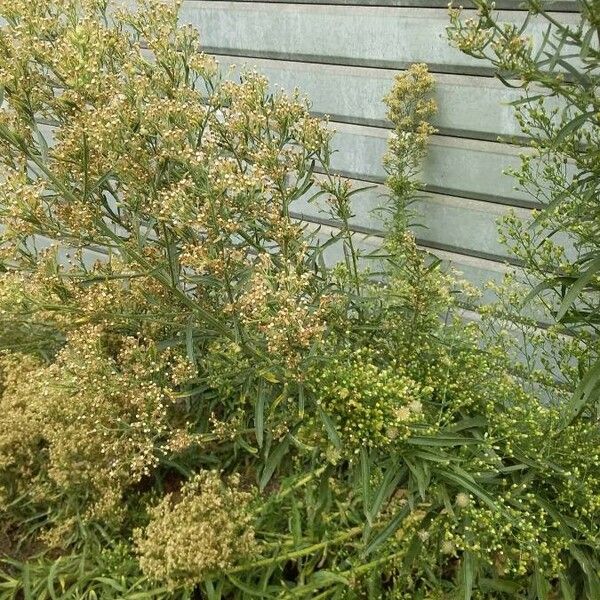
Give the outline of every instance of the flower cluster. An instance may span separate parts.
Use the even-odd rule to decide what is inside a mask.
[[[217,472],[203,471],[196,475],[183,486],[179,495],[168,494],[154,507],[150,509],[150,521],[145,529],[135,531],[134,536],[142,570],[149,577],[176,587],[183,585],[192,586],[212,573],[230,568],[241,561],[250,559],[258,553],[250,504],[252,493],[240,490],[239,478],[233,476],[225,484]]]
[[[162,456],[168,455],[171,438],[182,431],[172,420],[176,415],[174,386],[166,376],[170,360],[168,353],[161,355],[152,344],[145,344],[133,338],[111,335],[98,326],[85,326],[70,333],[65,345],[51,364],[16,354],[5,354],[2,361],[2,435],[0,441],[0,471],[5,484],[3,496],[24,492],[38,503],[54,502],[57,495],[65,502],[79,501],[87,518],[118,521],[124,491],[152,473]],[[176,378],[180,377],[176,360]]]
[[[478,17],[462,19],[462,7],[456,9],[450,2],[449,9],[451,27],[447,29],[450,43],[463,52],[477,58],[489,58],[488,50],[492,51],[491,55],[497,63],[498,68],[509,73],[521,72],[525,73],[530,71],[534,62],[533,55],[533,41],[531,37],[523,34],[523,29],[512,23],[504,23],[496,25],[494,21],[495,3],[487,0],[478,0],[476,4]]]
[[[247,290],[242,293],[231,310],[239,313],[242,322],[251,330],[257,330],[264,336],[269,354],[280,356],[291,371],[297,368],[303,354],[312,346],[321,342],[326,325],[325,317],[328,302],[322,302],[316,306],[311,294],[311,285],[315,275],[307,271],[298,273],[291,262],[276,269],[270,256],[263,253],[259,258]]]
[[[385,448],[404,440],[410,433],[410,425],[422,419],[423,406],[422,401],[424,395],[418,383],[402,374],[401,366],[392,362],[382,367],[377,365],[377,357],[366,349],[353,351],[348,357],[341,356],[335,357],[310,379],[310,384],[317,398],[317,403],[330,417],[339,430],[343,442],[350,453],[359,451],[360,447],[375,448]]]

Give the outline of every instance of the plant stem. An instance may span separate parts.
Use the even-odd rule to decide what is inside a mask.
[[[328,540],[323,541],[308,547],[278,556],[264,559],[236,567],[224,572],[227,574],[233,574],[267,566],[273,565],[295,559],[312,554],[330,545],[334,545],[357,536],[363,531],[363,527],[355,527],[346,532]]]

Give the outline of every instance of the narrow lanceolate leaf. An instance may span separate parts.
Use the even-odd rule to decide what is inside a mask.
[[[103,175],[96,180],[93,184],[89,186],[88,192],[88,196],[90,196],[102,188],[113,175],[112,171],[108,171]]]
[[[47,590],[49,595],[52,600],[58,600],[59,596],[55,590],[54,583],[57,577],[57,573],[61,562],[60,556],[56,561],[54,561],[48,573],[47,580]]]
[[[564,125],[554,138],[553,143],[553,148],[558,148],[568,136],[582,127],[589,118],[594,118],[595,111],[590,111],[579,115]]]
[[[482,416],[475,417],[466,417],[454,423],[446,429],[454,433],[468,429],[472,428],[476,428],[485,427],[488,422],[486,417]]]
[[[370,541],[364,552],[365,556],[369,555],[380,546],[392,535],[396,532],[410,511],[410,507],[407,502],[399,511],[388,523],[385,528]]]
[[[516,597],[522,587],[521,583],[510,580],[494,578],[495,579],[478,578],[478,588],[484,591],[499,592],[506,594],[511,594],[513,595],[507,597]]]
[[[468,551],[463,554],[461,569],[461,577],[462,581],[461,598],[463,600],[471,600],[473,594],[474,578],[475,565],[473,555]]]
[[[419,446],[442,447],[448,447],[465,445],[476,444],[480,443],[480,441],[474,438],[470,438],[462,436],[443,435],[430,436],[432,437],[420,436],[415,436],[408,438],[407,443]]]
[[[493,509],[505,513],[507,512],[478,484],[466,473],[457,467],[452,470],[439,470],[438,472],[439,476],[456,484],[475,495]]]
[[[298,390],[298,409],[299,417],[302,418],[304,417],[305,407],[305,392],[304,387],[303,385],[299,385]]]
[[[430,472],[426,463],[422,461],[421,462],[409,460],[408,458],[405,458],[405,462],[416,482],[419,493],[423,501],[426,497],[428,488],[430,481]]]
[[[255,430],[257,443],[260,449],[262,448],[264,439],[264,415],[266,399],[266,393],[264,383],[260,382],[255,403]]]
[[[221,591],[221,585],[217,584],[216,588],[212,582],[213,581],[207,580],[204,584],[206,592],[207,600],[222,600]]]
[[[270,454],[263,469],[259,482],[259,486],[261,491],[266,487],[285,455],[288,452],[290,444],[290,440],[289,436],[286,436],[283,441],[279,443],[276,447]]]
[[[239,579],[234,576],[235,575],[228,574],[227,577],[231,583],[245,594],[245,597],[254,598],[273,599],[276,597],[264,591],[256,590],[253,586],[247,585]]]
[[[342,575],[331,571],[324,570],[320,570],[315,573],[311,578],[311,583],[318,584],[319,586],[323,586],[328,585],[334,583],[340,583],[349,586],[350,584],[349,580]]]
[[[600,360],[598,360],[590,369],[580,382],[572,396],[564,408],[564,416],[562,424],[563,428],[568,426],[584,409],[593,393],[600,387]]]
[[[540,568],[536,568],[534,575],[535,586],[537,598],[539,600],[547,600],[550,589],[550,586],[543,574],[543,572]]]
[[[35,134],[36,139],[38,143],[38,147],[42,161],[46,164],[48,161],[48,152],[49,148],[46,140],[42,132],[38,128],[34,121],[33,127]]]
[[[561,320],[580,294],[596,274],[600,272],[600,257],[597,257],[595,260],[591,261],[586,269],[569,288],[568,292],[564,297],[556,316],[557,320]]]
[[[23,594],[24,600],[34,600],[32,592],[30,570],[29,563],[24,563],[22,571],[22,576]]]
[[[521,308],[523,308],[532,300],[537,297],[546,290],[553,290],[556,286],[566,282],[570,282],[573,280],[570,278],[554,277],[556,278],[548,278],[534,286],[521,303]]]
[[[376,518],[384,504],[391,496],[397,488],[399,483],[406,473],[406,469],[394,466],[387,470],[383,480],[378,489],[370,509],[369,519],[371,523]]]
[[[127,600],[157,600],[157,598],[166,598],[168,593],[170,593],[168,588],[156,588],[152,590],[145,592],[139,592],[132,594],[128,594],[126,597]],[[161,595],[165,593],[165,596]]]
[[[575,543],[572,543],[569,549],[574,558],[578,562],[586,577],[586,586],[589,592],[589,598],[592,599],[600,598],[600,564],[596,561],[590,558],[586,552],[578,547]]]
[[[303,531],[302,522],[302,518],[298,502],[294,496],[292,496],[291,505],[291,515],[289,521],[290,533],[291,531],[295,544],[297,545],[301,542],[302,538]]]
[[[575,590],[565,575],[561,573],[559,576],[560,584],[560,588],[563,600],[576,600]]]
[[[114,579],[109,577],[97,577],[93,580],[103,584],[113,589],[118,592],[124,593],[127,590],[124,586]]]
[[[194,365],[196,364],[195,355],[194,345],[193,340],[193,327],[190,321],[185,330],[186,344],[186,349],[188,360]]]
[[[341,441],[333,422],[329,416],[325,412],[321,407],[318,407],[317,411],[326,430],[328,437],[332,443],[336,448],[341,448]]]
[[[367,449],[363,447],[360,453],[360,465],[362,489],[363,505],[363,509],[369,525],[372,525],[371,513],[369,508],[371,491],[370,488],[370,457]]]

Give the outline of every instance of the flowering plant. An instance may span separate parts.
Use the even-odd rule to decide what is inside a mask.
[[[521,25],[501,23],[492,1],[477,0],[478,18],[463,20],[460,9],[450,8],[451,25],[448,31],[451,42],[465,53],[488,62],[504,84],[522,90],[522,96],[514,104],[515,116],[521,129],[523,149],[520,168],[510,171],[520,189],[528,193],[537,207],[530,220],[519,219],[513,212],[502,221],[501,237],[521,266],[510,274],[499,290],[501,302],[491,310],[500,321],[513,322],[532,343],[527,344],[525,377],[551,389],[551,395],[562,397],[569,407],[567,419],[597,414],[600,379],[599,327],[600,293],[600,213],[597,199],[600,192],[600,100],[597,92],[600,81],[600,53],[597,42],[600,26],[600,7],[596,1],[581,0],[576,3],[578,11],[571,23],[560,23],[542,1],[530,0],[525,3],[526,15]],[[543,39],[535,41],[530,34],[529,22],[535,19],[550,27]],[[539,321],[551,325],[546,331],[539,331]]]
[[[300,97],[269,93],[264,77],[248,72],[237,82],[221,78],[214,60],[200,53],[195,31],[178,27],[176,6],[145,0],[132,10],[115,11],[102,0],[10,0],[1,4],[0,83],[5,98],[0,117],[3,270],[0,279],[0,530],[4,563],[0,598],[333,598],[442,598],[460,591],[463,597],[525,597],[530,589],[569,589],[572,571],[581,565],[588,577],[584,593],[595,598],[593,569],[599,522],[597,428],[580,421],[558,428],[559,412],[524,392],[500,352],[482,352],[476,329],[454,318],[454,282],[418,251],[402,213],[416,187],[413,181],[430,132],[432,79],[421,64],[400,75],[387,101],[397,133],[387,159],[394,208],[384,253],[366,257],[350,224],[355,190],[329,168],[329,131]],[[324,196],[340,230],[329,237],[293,219],[293,202],[304,196]],[[329,251],[340,252],[344,260],[332,266]]]

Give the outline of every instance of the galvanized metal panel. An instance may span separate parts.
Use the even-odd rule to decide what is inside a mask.
[[[444,0],[262,0],[265,2],[284,4],[342,5],[349,6],[353,5],[364,6],[387,7],[411,7],[434,8],[446,8],[448,3]],[[558,11],[575,12],[578,10],[576,0],[555,0],[551,7],[553,11]],[[497,0],[495,3],[497,9],[518,10],[522,9],[522,0]],[[232,0],[236,2],[251,2],[254,0]],[[222,1],[232,1],[230,0],[213,0],[217,2]]]
[[[468,56],[449,46],[446,37],[448,22],[447,11],[440,9],[308,4],[256,2],[188,1],[182,5],[181,21],[196,26],[202,34],[202,43],[208,52],[268,58],[279,58],[325,63],[371,66],[398,69],[415,62],[429,62],[433,71],[472,73],[480,74],[488,71],[482,62]],[[533,19],[529,29],[534,40],[542,40],[545,30],[545,22]],[[520,23],[523,15],[512,11],[499,12],[500,21]],[[562,22],[577,22],[577,15],[556,12],[555,17]],[[465,18],[476,13],[466,10]]]

